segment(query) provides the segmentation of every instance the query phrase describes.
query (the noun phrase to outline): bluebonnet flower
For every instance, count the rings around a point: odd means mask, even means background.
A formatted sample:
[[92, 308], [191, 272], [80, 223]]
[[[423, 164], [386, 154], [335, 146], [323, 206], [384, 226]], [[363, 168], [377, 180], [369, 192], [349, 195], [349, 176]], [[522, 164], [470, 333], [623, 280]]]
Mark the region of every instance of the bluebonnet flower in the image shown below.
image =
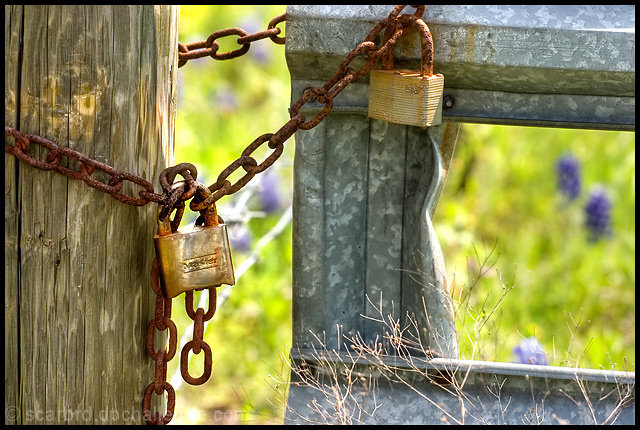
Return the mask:
[[580, 170], [580, 166], [578, 161], [572, 154], [565, 154], [559, 158], [556, 162], [557, 182], [557, 186], [561, 193], [570, 201], [576, 199], [579, 194], [581, 189]]
[[599, 186], [595, 186], [591, 190], [588, 202], [585, 207], [586, 225], [590, 235], [589, 240], [594, 242], [599, 240], [601, 237], [610, 236], [611, 234], [611, 218], [610, 214], [611, 208], [611, 201], [603, 188]]
[[537, 341], [535, 337], [530, 337], [523, 340], [512, 350], [517, 359], [518, 363], [524, 364], [547, 365], [548, 363], [545, 351], [541, 344]]
[[221, 114], [227, 114], [232, 113], [236, 110], [237, 106], [237, 100], [235, 95], [232, 90], [225, 89], [221, 89], [216, 92], [214, 99], [215, 107]]
[[230, 224], [228, 230], [228, 236], [231, 248], [240, 251], [245, 252], [251, 249], [252, 236], [251, 231], [243, 224]]
[[[248, 54], [259, 64], [267, 64], [271, 58], [271, 55], [269, 50], [267, 41], [261, 40], [256, 43], [252, 43]], [[262, 30], [261, 25], [254, 15], [244, 20], [239, 26], [249, 34], [257, 33]]]
[[281, 208], [282, 202], [279, 193], [279, 187], [280, 185], [276, 175], [269, 172], [266, 172], [262, 177], [260, 183], [258, 193], [259, 198], [262, 211], [268, 214], [276, 212]]

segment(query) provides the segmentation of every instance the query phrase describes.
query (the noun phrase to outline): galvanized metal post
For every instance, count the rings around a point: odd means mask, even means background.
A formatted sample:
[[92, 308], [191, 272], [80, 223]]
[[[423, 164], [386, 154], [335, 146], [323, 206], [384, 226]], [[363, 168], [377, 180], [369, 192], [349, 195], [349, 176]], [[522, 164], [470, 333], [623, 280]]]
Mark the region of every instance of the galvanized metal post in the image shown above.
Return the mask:
[[[444, 277], [444, 263], [431, 219], [450, 164], [460, 122], [626, 130], [635, 130], [635, 21], [633, 6], [453, 6], [431, 5], [423, 16], [434, 37], [434, 71], [445, 75], [445, 95], [449, 102], [441, 126], [423, 129], [368, 119], [368, 76], [350, 85], [335, 99], [332, 113], [315, 129], [297, 132], [294, 171], [293, 292], [293, 359], [318, 362], [313, 348], [326, 348], [348, 361], [349, 337], [358, 336], [368, 343], [381, 343], [386, 327], [365, 317], [388, 315], [405, 323], [407, 318], [417, 318], [422, 342], [440, 356], [450, 371], [464, 369], [484, 385], [479, 373], [489, 373], [489, 377], [519, 375], [504, 390], [518, 393], [529, 378], [531, 365], [515, 369], [508, 363], [473, 365], [457, 359], [457, 344]], [[288, 6], [286, 56], [292, 79], [292, 100], [296, 100], [306, 88], [321, 86], [334, 74], [345, 55], [362, 41], [374, 24], [388, 15], [393, 6], [377, 5]], [[415, 391], [377, 384], [378, 398], [393, 398], [394, 407], [369, 421], [378, 423], [441, 422], [442, 412], [429, 402], [416, 403], [421, 397]], [[291, 386], [287, 421], [301, 422], [312, 416], [331, 423], [340, 421], [311, 410], [305, 405], [323, 403], [321, 394]], [[418, 39], [403, 38], [395, 50], [396, 67], [419, 69]], [[614, 385], [621, 375], [594, 376], [577, 369], [568, 369], [576, 377]], [[575, 408], [563, 404], [553, 410], [557, 419], [575, 422]], [[499, 412], [516, 423], [523, 410], [519, 405]], [[489, 421], [494, 409], [476, 412], [481, 418], [473, 422]], [[539, 381], [552, 380], [559, 374], [547, 368]], [[322, 106], [309, 104], [303, 114], [312, 116]], [[625, 406], [624, 421], [632, 420], [634, 407]], [[429, 393], [429, 385], [417, 383], [418, 391]], [[625, 382], [635, 381], [635, 373], [624, 374]], [[541, 414], [541, 422], [552, 422], [550, 415]], [[426, 368], [438, 369], [434, 362], [425, 362]], [[616, 405], [601, 403], [603, 411]], [[368, 363], [383, 368], [382, 364], [373, 360]], [[413, 405], [409, 410], [398, 405]]]
[[[367, 81], [349, 85], [335, 101], [333, 112], [316, 130], [296, 135], [295, 189], [294, 280], [294, 344], [308, 347], [316, 342], [316, 336], [332, 348], [342, 349], [346, 337], [358, 335], [370, 343], [383, 341], [385, 327], [361, 316], [376, 317], [379, 308], [399, 319], [415, 319], [420, 327], [429, 328], [420, 335], [424, 345], [440, 356], [457, 357], [457, 341], [440, 248], [430, 220], [445, 179], [457, 135], [458, 125], [445, 123], [441, 126], [423, 129], [368, 119], [366, 107], [368, 92]], [[298, 80], [294, 70], [302, 70], [300, 62], [305, 63], [304, 70], [318, 73], [315, 56], [304, 56], [316, 41], [307, 41], [304, 36], [315, 33], [299, 28], [295, 13], [286, 25], [290, 38], [287, 47], [288, 62], [294, 74], [293, 97], [297, 98], [304, 88], [322, 84], [305, 76]], [[344, 43], [343, 36], [353, 37], [351, 28], [318, 28], [324, 49], [339, 53], [349, 51], [354, 43]], [[311, 76], [320, 79], [335, 72], [322, 66], [325, 75]], [[311, 24], [322, 26], [327, 22], [315, 21]]]

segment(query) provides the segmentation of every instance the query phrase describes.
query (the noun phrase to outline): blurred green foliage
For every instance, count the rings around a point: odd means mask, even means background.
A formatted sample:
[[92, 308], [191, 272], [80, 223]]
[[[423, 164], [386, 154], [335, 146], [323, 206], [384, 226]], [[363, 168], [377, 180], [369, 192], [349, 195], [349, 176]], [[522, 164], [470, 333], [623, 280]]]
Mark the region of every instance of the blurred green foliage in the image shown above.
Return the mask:
[[[489, 307], [500, 297], [500, 284], [515, 285], [502, 302], [493, 322], [496, 328], [487, 335], [494, 348], [481, 358], [496, 361], [513, 361], [512, 349], [522, 338], [535, 335], [550, 355], [551, 365], [573, 365], [585, 351], [578, 366], [592, 368], [600, 367], [631, 370], [630, 364], [635, 362], [635, 134], [627, 132], [558, 129], [464, 124], [434, 222], [444, 254], [447, 272], [454, 273], [453, 296], [470, 283], [467, 273], [475, 268], [474, 245], [482, 259], [495, 245], [496, 269], [479, 282], [474, 293], [477, 308], [489, 295]], [[613, 238], [593, 243], [588, 241], [584, 211], [590, 188], [597, 184], [604, 186], [612, 200]], [[568, 203], [556, 188], [556, 159], [569, 151], [581, 162], [582, 190], [576, 201]], [[471, 343], [461, 335], [461, 349], [464, 355], [471, 351]]]
[[[500, 283], [516, 282], [493, 318], [483, 342], [488, 344], [476, 358], [513, 362], [512, 349], [523, 337], [535, 335], [550, 354], [551, 365], [573, 365], [586, 348], [579, 367], [624, 369], [635, 370], [635, 138], [634, 133], [496, 126], [464, 124], [449, 174], [434, 220], [455, 294], [470, 283], [467, 274], [476, 262], [474, 247], [483, 258], [495, 244], [498, 270], [481, 279], [474, 291], [471, 304], [493, 303], [500, 297]], [[230, 297], [217, 311], [204, 336], [213, 349], [213, 379], [198, 388], [183, 384], [178, 391], [175, 423], [282, 423], [284, 411], [285, 386], [274, 381], [288, 379], [288, 369], [283, 361], [291, 346], [291, 226], [262, 250], [260, 260], [237, 282]], [[220, 62], [207, 58], [192, 60], [179, 70], [175, 162], [192, 162], [198, 167], [199, 181], [209, 185], [215, 181], [218, 173], [237, 157], [247, 145], [262, 133], [275, 132], [288, 118], [290, 80], [284, 56], [284, 46], [265, 40], [254, 42], [245, 56]], [[237, 26], [250, 33], [263, 30], [274, 16], [285, 12], [285, 6], [220, 5], [216, 6], [181, 6], [179, 41], [187, 43], [206, 39], [211, 32]], [[613, 238], [595, 243], [587, 242], [583, 211], [590, 186], [601, 183], [612, 198]], [[582, 191], [578, 199], [567, 205], [556, 190], [555, 160], [569, 150], [582, 164]], [[291, 196], [293, 138], [285, 143], [285, 152], [274, 167], [284, 185], [281, 195]], [[248, 221], [254, 238], [259, 238], [277, 222], [279, 213]], [[180, 331], [192, 323], [178, 299], [172, 314]], [[220, 53], [238, 48], [234, 35], [220, 39]], [[191, 357], [192, 375], [201, 374], [201, 355]], [[468, 357], [471, 341], [460, 335], [461, 353]], [[232, 197], [220, 199], [218, 211], [224, 217]], [[236, 269], [247, 256], [237, 251], [232, 251]], [[169, 362], [169, 378], [177, 371], [179, 359]], [[182, 224], [192, 223], [196, 214], [188, 214]], [[252, 154], [260, 161], [268, 151]], [[570, 318], [580, 322], [574, 331]]]
[[[281, 396], [269, 375], [278, 380], [288, 376], [281, 358], [291, 347], [291, 225], [262, 250], [258, 262], [238, 280], [229, 297], [219, 308], [207, 328], [204, 339], [211, 345], [213, 356], [212, 378], [202, 386], [182, 385], [177, 393], [176, 415], [172, 423], [261, 423], [282, 422], [284, 405]], [[290, 81], [284, 55], [284, 47], [266, 39], [253, 42], [248, 52], [239, 58], [223, 61], [216, 61], [208, 57], [192, 60], [179, 69], [175, 162], [191, 162], [198, 167], [198, 180], [207, 185], [214, 183], [218, 174], [241, 154], [245, 147], [260, 135], [277, 131], [288, 119]], [[250, 34], [264, 30], [272, 18], [285, 12], [286, 7], [281, 5], [251, 6], [217, 5], [213, 6], [181, 6], [179, 40], [184, 43], [206, 40], [213, 31], [237, 26]], [[282, 157], [268, 171], [276, 171], [282, 185], [281, 200], [291, 201], [293, 139], [289, 139]], [[248, 223], [255, 241], [263, 236], [278, 220], [280, 212], [261, 218], [252, 218]], [[173, 316], [181, 332], [193, 323], [186, 314], [182, 300], [176, 300], [173, 307]], [[220, 52], [239, 49], [236, 35], [219, 38]], [[223, 218], [229, 214], [235, 195], [220, 199], [217, 210]], [[202, 353], [190, 358], [191, 374], [197, 376], [202, 373]], [[233, 267], [238, 268], [248, 255], [232, 249]], [[252, 154], [260, 163], [271, 151], [265, 145]], [[179, 374], [178, 359], [169, 362], [168, 375]], [[192, 224], [197, 214], [187, 213], [183, 219], [182, 226]], [[253, 197], [249, 203], [252, 210], [260, 210], [258, 199]], [[234, 182], [245, 172], [240, 169], [228, 179]], [[277, 26], [285, 31], [285, 24]]]

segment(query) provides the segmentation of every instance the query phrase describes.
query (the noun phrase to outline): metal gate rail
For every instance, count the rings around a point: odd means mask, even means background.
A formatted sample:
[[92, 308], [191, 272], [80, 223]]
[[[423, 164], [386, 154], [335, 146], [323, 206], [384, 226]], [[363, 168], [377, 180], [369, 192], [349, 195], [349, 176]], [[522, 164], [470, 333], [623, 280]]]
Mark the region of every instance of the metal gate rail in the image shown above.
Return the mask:
[[[322, 423], [359, 422], [367, 424], [635, 424], [635, 373], [631, 372], [436, 358], [428, 360], [413, 356], [410, 362], [400, 357], [363, 355], [334, 351], [294, 350], [290, 354], [294, 367], [299, 371], [291, 373], [296, 395], [289, 398], [287, 423], [292, 424], [308, 422]], [[320, 385], [307, 384], [301, 370], [305, 368]], [[441, 385], [443, 374], [454, 375], [456, 383]], [[342, 395], [350, 383], [352, 396]], [[343, 369], [352, 369], [346, 374], [357, 375], [349, 381]], [[335, 407], [342, 401], [342, 413]], [[352, 411], [351, 416], [345, 416], [345, 411]], [[462, 383], [464, 390], [456, 390]]]

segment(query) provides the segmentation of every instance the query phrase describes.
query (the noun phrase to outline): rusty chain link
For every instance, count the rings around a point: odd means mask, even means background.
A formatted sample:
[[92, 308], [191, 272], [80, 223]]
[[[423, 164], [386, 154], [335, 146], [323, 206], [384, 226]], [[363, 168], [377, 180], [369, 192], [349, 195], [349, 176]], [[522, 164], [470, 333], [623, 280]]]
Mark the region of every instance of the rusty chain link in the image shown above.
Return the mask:
[[[24, 134], [13, 128], [5, 126], [5, 136], [12, 136], [15, 140], [15, 145], [5, 144], [5, 152], [12, 154], [24, 163], [42, 170], [53, 170], [73, 179], [81, 179], [90, 186], [108, 194], [120, 201], [129, 205], [140, 206], [147, 204], [151, 201], [164, 204], [163, 196], [155, 193], [152, 184], [137, 175], [120, 172], [114, 168], [91, 158], [79, 152], [66, 147], [62, 147], [47, 139], [33, 134]], [[140, 199], [121, 193], [122, 185], [124, 180], [132, 182], [143, 188], [139, 193]], [[48, 150], [44, 162], [27, 154], [33, 143], [38, 144]], [[107, 183], [100, 182], [91, 176], [96, 169], [111, 175], [111, 180]], [[61, 161], [63, 157], [80, 162], [79, 170], [71, 169], [62, 165]]]
[[[181, 352], [180, 363], [180, 368], [183, 379], [191, 385], [200, 385], [206, 382], [209, 378], [211, 374], [212, 364], [212, 354], [210, 346], [203, 340], [204, 332], [204, 323], [212, 318], [216, 311], [217, 293], [216, 287], [211, 287], [207, 289], [209, 294], [209, 303], [207, 312], [205, 313], [203, 308], [198, 307], [194, 312], [193, 305], [193, 291], [189, 291], [185, 292], [185, 305], [187, 314], [194, 322], [193, 335], [193, 339], [185, 344]], [[188, 369], [188, 354], [191, 349], [197, 356], [202, 350], [204, 353], [204, 367], [203, 374], [197, 378], [192, 377]]]
[[[275, 26], [286, 20], [286, 14], [282, 14], [272, 19], [269, 23], [267, 29], [253, 34], [249, 34], [243, 30], [237, 27], [220, 30], [213, 33], [204, 41], [194, 42], [188, 44], [178, 43], [178, 67], [182, 67], [187, 61], [208, 56], [218, 60], [225, 60], [235, 58], [245, 54], [250, 48], [251, 43], [262, 39], [269, 38], [276, 44], [285, 44], [285, 38], [277, 36], [282, 32]], [[218, 53], [219, 45], [217, 39], [232, 35], [240, 36], [235, 40], [241, 47], [237, 49], [223, 53]]]
[[[308, 130], [318, 125], [333, 109], [333, 99], [350, 84], [365, 76], [380, 60], [383, 68], [388, 69], [393, 66], [393, 52], [396, 44], [406, 28], [414, 27], [421, 38], [430, 37], [428, 28], [421, 18], [425, 9], [425, 5], [410, 5], [417, 10], [412, 14], [399, 14], [408, 5], [397, 5], [388, 16], [376, 24], [362, 42], [345, 56], [336, 72], [323, 86], [308, 88], [290, 107], [290, 119], [275, 132], [261, 135], [248, 145], [241, 154], [220, 173], [215, 183], [207, 187], [197, 182], [197, 170], [193, 164], [183, 163], [163, 169], [159, 180], [164, 194], [155, 194], [152, 184], [137, 175], [120, 172], [113, 167], [92, 159], [77, 151], [64, 147], [37, 135], [23, 133], [5, 125], [5, 136], [14, 137], [15, 145], [5, 144], [5, 152], [12, 154], [24, 163], [42, 170], [54, 170], [70, 178], [83, 180], [86, 184], [110, 195], [123, 203], [141, 207], [152, 201], [163, 206], [158, 217], [164, 221], [175, 208], [176, 214], [170, 223], [172, 232], [177, 231], [185, 206], [185, 201], [192, 198], [190, 208], [201, 213], [198, 223], [206, 216], [217, 216], [214, 203], [225, 195], [233, 194], [243, 187], [257, 174], [266, 170], [282, 155], [285, 143], [297, 130]], [[156, 256], [151, 273], [151, 284], [156, 297], [155, 314], [147, 328], [146, 348], [149, 355], [155, 362], [155, 378], [145, 389], [143, 400], [143, 417], [148, 424], [166, 424], [172, 420], [175, 408], [175, 390], [166, 380], [167, 364], [177, 353], [177, 329], [171, 318], [171, 300], [166, 297], [159, 274], [158, 261]], [[190, 60], [207, 56], [220, 60], [235, 58], [247, 53], [252, 42], [268, 38], [278, 44], [285, 44], [285, 38], [277, 36], [282, 32], [276, 25], [286, 21], [286, 13], [271, 19], [266, 30], [252, 34], [236, 27], [215, 31], [204, 41], [186, 44], [178, 43], [178, 64], [180, 68]], [[186, 312], [194, 322], [193, 338], [181, 350], [180, 369], [184, 380], [193, 385], [203, 384], [211, 376], [212, 360], [211, 348], [203, 339], [205, 322], [212, 318], [216, 310], [216, 287], [209, 287], [209, 307], [206, 313], [203, 308], [193, 309], [193, 290], [185, 293]], [[192, 350], [197, 355], [204, 350], [204, 372], [199, 378], [192, 377], [188, 369], [188, 353]], [[168, 395], [165, 416], [158, 412], [151, 414], [151, 400], [154, 393], [159, 396], [166, 391]], [[237, 35], [236, 42], [242, 47], [223, 53], [218, 53], [219, 47], [218, 38]], [[309, 120], [299, 112], [304, 105], [313, 100], [324, 105], [316, 115]], [[169, 335], [168, 348], [154, 349], [155, 332], [168, 330]], [[48, 149], [44, 162], [27, 154], [33, 143]], [[272, 152], [260, 163], [250, 155], [265, 143]], [[129, 181], [139, 186], [138, 198], [122, 193], [123, 181]], [[96, 169], [112, 177], [107, 184], [91, 176]], [[80, 168], [76, 170], [61, 165], [63, 157], [79, 162]], [[357, 71], [350, 67], [351, 62], [363, 55], [366, 63]], [[232, 184], [227, 178], [241, 168], [246, 173]], [[422, 58], [432, 58], [433, 52], [425, 52], [424, 47], [432, 44], [422, 43]], [[179, 173], [185, 180], [174, 183], [174, 179]], [[379, 47], [374, 40], [381, 40]]]
[[[151, 284], [156, 297], [155, 316], [149, 323], [147, 328], [146, 347], [148, 353], [155, 363], [155, 376], [153, 381], [146, 387], [143, 398], [143, 417], [148, 424], [167, 424], [172, 419], [175, 408], [175, 392], [172, 386], [166, 381], [167, 373], [167, 364], [175, 355], [177, 348], [177, 328], [171, 318], [171, 299], [167, 299], [160, 284], [159, 267], [157, 257], [153, 261], [151, 276]], [[159, 413], [151, 414], [151, 400], [153, 393], [161, 396], [164, 390], [168, 395], [165, 416]], [[155, 331], [163, 331], [169, 328], [169, 343], [168, 352], [164, 347], [154, 351]]]
[[[308, 88], [290, 108], [290, 119], [278, 131], [261, 135], [246, 147], [241, 156], [226, 167], [219, 175], [215, 183], [208, 187], [211, 193], [198, 207], [210, 206], [224, 196], [237, 192], [249, 182], [255, 175], [264, 171], [283, 154], [284, 142], [298, 130], [308, 130], [318, 125], [329, 113], [333, 107], [333, 100], [349, 83], [357, 81], [365, 75], [381, 60], [383, 67], [390, 67], [394, 47], [406, 27], [415, 26], [421, 38], [425, 32], [420, 30], [427, 27], [421, 19], [425, 9], [424, 5], [410, 5], [417, 10], [412, 14], [399, 14], [408, 5], [397, 5], [388, 17], [377, 23], [363, 41], [345, 56], [336, 73], [321, 87]], [[23, 162], [44, 170], [55, 170], [71, 178], [83, 180], [89, 185], [102, 191], [127, 204], [140, 206], [152, 201], [167, 207], [162, 213], [163, 218], [178, 204], [193, 196], [194, 186], [190, 175], [193, 169], [180, 165], [168, 168], [171, 178], [168, 185], [175, 176], [174, 169], [185, 174], [185, 183], [176, 188], [163, 186], [164, 195], [154, 193], [151, 183], [133, 174], [119, 172], [115, 169], [68, 148], [61, 147], [46, 139], [33, 135], [25, 135], [5, 125], [5, 136], [14, 136], [16, 145], [5, 144], [5, 152], [12, 153]], [[266, 30], [249, 35], [243, 30], [235, 27], [214, 32], [204, 41], [187, 44], [179, 43], [179, 61], [181, 66], [191, 59], [207, 56], [222, 60], [234, 58], [246, 53], [253, 41], [268, 38], [279, 44], [284, 44], [284, 38], [276, 36], [281, 33], [276, 25], [286, 20], [286, 13], [271, 20]], [[217, 39], [229, 35], [238, 35], [237, 43], [243, 45], [240, 49], [220, 54]], [[32, 142], [47, 147], [49, 151], [45, 163], [26, 154]], [[324, 105], [312, 119], [308, 120], [299, 111], [307, 103], [314, 100]], [[122, 183], [125, 179], [145, 188], [139, 191], [140, 199], [121, 193]], [[274, 151], [259, 164], [251, 154], [265, 142]], [[81, 166], [79, 171], [66, 168], [59, 163], [63, 156], [79, 161]], [[91, 177], [94, 168], [105, 172], [113, 178], [106, 184]], [[366, 62], [358, 71], [348, 67], [356, 58], [365, 55]], [[241, 167], [246, 173], [233, 184], [227, 178]], [[374, 41], [385, 28], [382, 44], [379, 48]], [[432, 56], [433, 52], [422, 52], [427, 56]]]

